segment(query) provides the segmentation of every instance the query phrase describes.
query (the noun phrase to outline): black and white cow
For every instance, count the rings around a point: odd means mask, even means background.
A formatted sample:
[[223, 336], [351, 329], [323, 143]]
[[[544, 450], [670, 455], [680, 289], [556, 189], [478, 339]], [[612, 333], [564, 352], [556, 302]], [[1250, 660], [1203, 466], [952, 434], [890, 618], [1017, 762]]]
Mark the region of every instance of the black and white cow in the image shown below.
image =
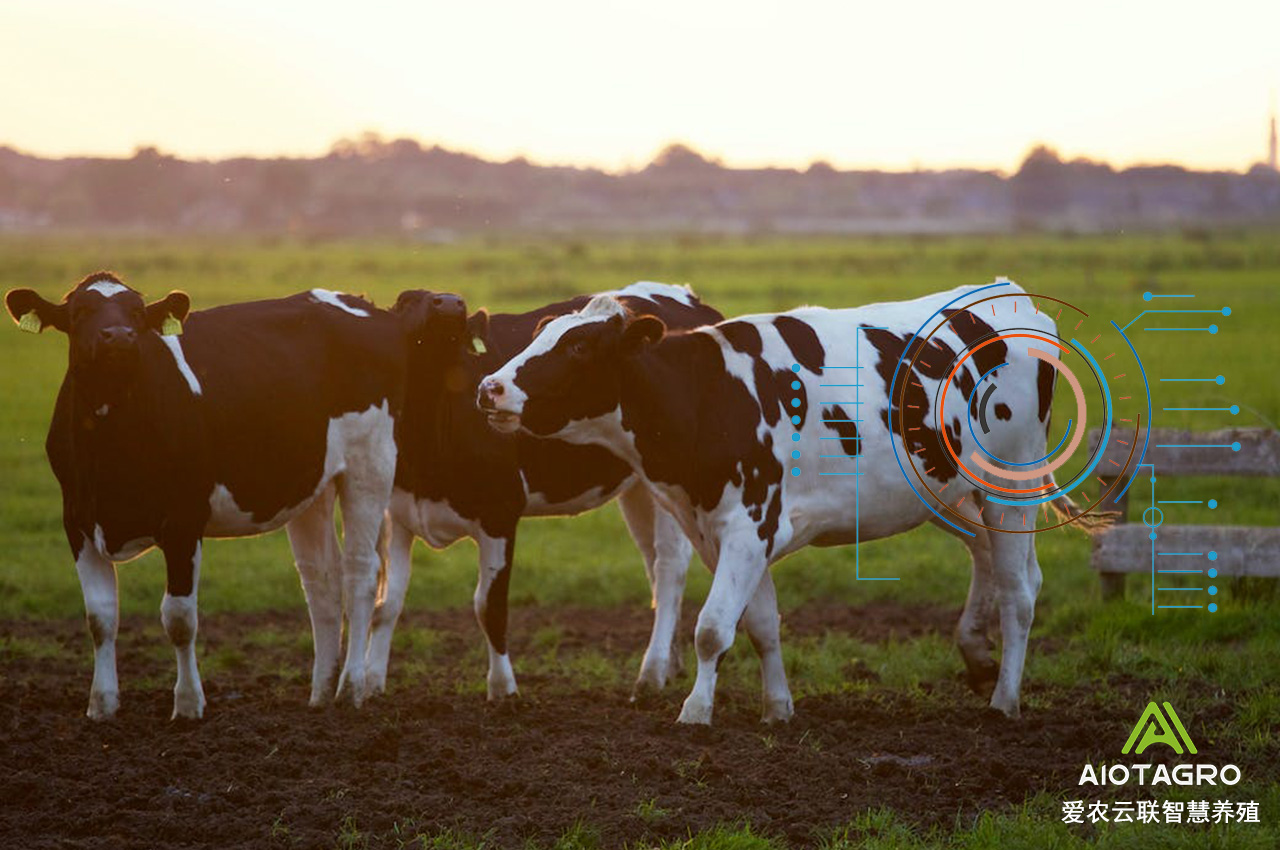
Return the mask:
[[[715, 565], [714, 583], [696, 624], [697, 679], [679, 717], [683, 723], [711, 722], [717, 662], [731, 644], [740, 619], [762, 660], [765, 721], [786, 720], [794, 713], [779, 646], [779, 619], [769, 565], [806, 545], [831, 546], [886, 537], [938, 519], [909, 487], [890, 441], [899, 441], [901, 455], [971, 521], [1034, 529], [1037, 507], [997, 505], [958, 472], [939, 442], [943, 428], [958, 454], [969, 433], [961, 425], [976, 416], [968, 404], [976, 374], [998, 365], [986, 450], [1011, 462], [1031, 462], [1045, 455], [1047, 419], [1054, 374], [1045, 375], [1023, 339], [989, 345], [958, 372], [944, 412], [930, 406], [954, 356], [993, 332], [1015, 325], [1052, 333], [1054, 322], [1027, 303], [1014, 321], [1007, 305], [996, 320], [963, 308], [968, 287], [909, 301], [837, 310], [807, 307], [784, 313], [742, 317], [688, 332], [668, 333], [659, 319], [634, 314], [613, 297], [594, 298], [582, 311], [551, 321], [527, 349], [481, 383], [478, 401], [496, 428], [603, 446], [626, 459], [679, 521], [706, 564]], [[976, 537], [962, 536], [974, 559], [973, 582], [957, 634], [973, 682], [996, 680], [990, 704], [1010, 716], [1018, 715], [1020, 681], [1040, 577], [1032, 535], [989, 532], [971, 525]], [[905, 409], [890, 409], [890, 387], [901, 353], [928, 317], [953, 301], [958, 304], [914, 371], [897, 377], [910, 383]], [[989, 655], [986, 628], [996, 608], [1004, 646], [999, 668]], [[839, 445], [842, 458], [815, 458], [819, 446]], [[861, 382], [827, 366], [851, 367], [863, 363]], [[856, 464], [861, 476], [819, 476], [819, 470], [852, 471]], [[859, 517], [855, 531], [855, 485], [860, 480]], [[861, 383], [855, 405], [849, 385]], [[1002, 292], [1023, 292], [1011, 283]]]
[[[476, 314], [468, 321], [463, 310], [441, 311], [441, 294], [422, 291], [403, 292], [393, 310], [418, 329], [411, 351], [392, 506], [393, 526], [385, 587], [376, 614], [369, 655], [370, 682], [374, 688], [384, 688], [394, 626], [401, 612], [411, 570], [411, 548], [415, 536], [440, 549], [468, 536], [478, 543], [479, 570], [473, 605], [489, 647], [488, 696], [494, 700], [517, 692], [507, 646], [508, 597], [517, 527], [522, 516], [575, 515], [617, 498], [630, 532], [640, 549], [651, 584], [655, 614], [653, 630], [636, 686], [662, 688], [672, 670], [672, 646], [692, 547], [672, 517], [656, 505], [627, 462], [605, 447], [499, 434], [487, 427], [474, 399], [479, 380], [527, 346], [543, 323], [586, 306], [588, 295], [521, 314]], [[643, 281], [609, 294], [630, 309], [659, 317], [671, 328], [690, 328], [722, 319], [685, 287]], [[482, 340], [482, 353], [473, 351], [472, 338]]]
[[[316, 642], [311, 703], [321, 704], [335, 698], [344, 602], [349, 628], [346, 662], [336, 688], [359, 704], [365, 696], [367, 640], [374, 607], [379, 560], [375, 545], [390, 497], [395, 466], [394, 419], [400, 407], [406, 359], [401, 319], [353, 297], [324, 290], [189, 313], [189, 298], [179, 291], [151, 304], [109, 272], [86, 277], [59, 303], [50, 303], [30, 289], [12, 290], [5, 296], [9, 312], [28, 331], [56, 328], [70, 337], [70, 361], [55, 407], [45, 449], [62, 489], [65, 534], [76, 562], [95, 651], [94, 675], [87, 714], [96, 720], [113, 716], [119, 701], [115, 654], [118, 607], [116, 566], [158, 546], [165, 557], [167, 582], [160, 616], [178, 657], [173, 717], [200, 717], [206, 705], [194, 651], [202, 538], [254, 535], [286, 525], [307, 598]], [[343, 543], [335, 535], [334, 499], [342, 506]]]

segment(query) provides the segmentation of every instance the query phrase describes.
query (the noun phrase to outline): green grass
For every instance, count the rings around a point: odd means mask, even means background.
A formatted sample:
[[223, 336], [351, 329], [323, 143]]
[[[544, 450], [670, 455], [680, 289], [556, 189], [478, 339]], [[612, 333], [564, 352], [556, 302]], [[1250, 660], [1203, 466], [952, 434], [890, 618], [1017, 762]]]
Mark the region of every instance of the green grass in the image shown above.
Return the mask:
[[[1029, 290], [1066, 299], [1093, 315], [1123, 324], [1147, 307], [1142, 292], [1195, 293], [1208, 307], [1232, 306], [1217, 335], [1145, 334], [1134, 339], [1150, 375], [1225, 374], [1227, 385], [1153, 386], [1155, 406], [1241, 406], [1241, 414], [1159, 414], [1158, 426], [1270, 426], [1280, 419], [1280, 382], [1274, 377], [1280, 300], [1280, 240], [1273, 234], [1225, 234], [1193, 239], [1172, 236], [871, 239], [684, 239], [522, 243], [498, 239], [443, 246], [406, 243], [101, 239], [6, 239], [0, 242], [0, 287], [32, 286], [53, 298], [90, 270], [112, 268], [152, 297], [178, 287], [190, 293], [196, 308], [322, 286], [367, 294], [385, 305], [407, 287], [460, 292], [475, 307], [515, 312], [574, 294], [618, 287], [638, 278], [686, 282], [727, 315], [787, 308], [802, 303], [842, 306], [904, 298], [1007, 274]], [[1275, 759], [1280, 688], [1280, 604], [1274, 581], [1222, 580], [1218, 614], [1171, 612], [1152, 618], [1145, 604], [1146, 578], [1129, 577], [1130, 601], [1101, 604], [1086, 537], [1070, 529], [1037, 537], [1045, 581], [1032, 637], [1051, 643], [1053, 652], [1031, 652], [1028, 680], [1068, 685], [1122, 673], [1158, 684], [1182, 708], [1186, 680], [1208, 681], [1240, 697], [1242, 719], [1223, 733], [1239, 748]], [[59, 492], [43, 455], [43, 438], [66, 359], [66, 340], [51, 332], [35, 339], [12, 328], [0, 335], [0, 467], [6, 471], [0, 490], [0, 619], [79, 617], [80, 591], [61, 529]], [[777, 586], [784, 611], [814, 599], [859, 604], [884, 600], [960, 606], [970, 579], [966, 552], [955, 538], [923, 528], [861, 547], [862, 574], [901, 577], [899, 582], [855, 582], [852, 548], [804, 550], [776, 568]], [[514, 605], [644, 605], [649, 590], [616, 506], [569, 520], [538, 520], [522, 525], [512, 592]], [[960, 671], [959, 656], [947, 640], [932, 636], [875, 645], [833, 634], [787, 641], [786, 660], [797, 696], [866, 686], [849, 665], [874, 672], [882, 685], [909, 690]], [[1072, 832], [1053, 817], [1055, 801], [1031, 800], [1017, 813], [993, 815], [945, 834], [915, 835], [889, 812], [871, 813], [831, 840], [831, 847], [1112, 847], [1150, 846], [1143, 828]], [[203, 611], [302, 610], [304, 603], [283, 533], [249, 540], [207, 542], [200, 597]], [[1221, 507], [1167, 506], [1166, 522], [1276, 525], [1280, 480], [1164, 479], [1160, 499], [1217, 499]], [[467, 541], [440, 553], [416, 547], [409, 609], [469, 606], [475, 569], [475, 548]], [[621, 671], [603, 655], [559, 653], [559, 633], [547, 629], [518, 669], [570, 674], [585, 687], [625, 685], [639, 659]], [[121, 608], [126, 613], [157, 613], [165, 571], [154, 553], [121, 569]], [[1183, 829], [1161, 837], [1160, 847], [1274, 847], [1280, 840], [1274, 823], [1249, 832]], [[440, 636], [406, 629], [397, 637], [396, 663], [425, 674]], [[774, 847], [773, 841], [740, 826], [726, 826], [672, 847]], [[295, 639], [265, 632], [205, 659], [212, 669], [241, 666], [254, 646]], [[740, 647], [724, 663], [730, 686], [746, 685], [758, 676], [750, 651]], [[34, 656], [57, 651], [31, 640], [4, 640], [0, 656]], [[422, 846], [481, 846], [483, 838], [424, 834]], [[692, 566], [687, 597], [695, 604], [708, 590], [706, 570]], [[367, 837], [352, 821], [334, 835], [338, 845], [360, 847]], [[561, 846], [591, 846], [589, 831], [570, 831]], [[1055, 422], [1066, 422], [1068, 401], [1060, 392]], [[1264, 812], [1280, 811], [1274, 784]], [[1131, 510], [1135, 519], [1146, 504], [1139, 493]]]

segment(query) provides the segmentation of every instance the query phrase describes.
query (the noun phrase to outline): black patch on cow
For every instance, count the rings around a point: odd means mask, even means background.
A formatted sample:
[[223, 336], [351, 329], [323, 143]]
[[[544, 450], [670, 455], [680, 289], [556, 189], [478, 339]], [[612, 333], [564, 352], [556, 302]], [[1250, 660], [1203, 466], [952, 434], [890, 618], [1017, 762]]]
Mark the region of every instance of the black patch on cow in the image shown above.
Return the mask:
[[815, 330], [805, 322], [789, 315], [779, 315], [774, 318], [773, 324], [790, 350], [797, 363], [815, 374], [822, 375], [825, 356], [825, 351]]
[[505, 654], [507, 649], [508, 611], [509, 589], [513, 563], [515, 536], [511, 536], [506, 539], [504, 551], [504, 564], [500, 571], [493, 577], [482, 614], [482, 626], [494, 650], [501, 654]]
[[737, 351], [754, 358], [760, 357], [763, 349], [762, 342], [759, 331], [754, 324], [743, 321], [731, 321], [721, 324], [719, 328], [731, 346]]
[[1045, 422], [1052, 404], [1054, 388], [1056, 377], [1056, 369], [1049, 363], [1043, 360], [1037, 359], [1038, 418], [1041, 422]]
[[837, 434], [845, 454], [849, 456], [857, 456], [861, 454], [861, 438], [855, 421], [844, 421], [852, 419], [839, 404], [824, 410], [822, 415], [826, 427]]
[[[773, 370], [763, 358], [757, 358], [753, 364], [753, 374], [761, 411], [766, 423], [771, 427], [777, 424], [781, 416], [792, 421], [794, 430], [799, 430], [805, 422], [808, 407], [807, 392], [804, 382], [799, 380], [797, 374], [789, 370]], [[799, 389], [792, 389], [792, 383], [800, 383]], [[793, 404], [793, 400], [799, 400], [799, 405]], [[797, 422], [793, 417], [799, 417]]]
[[[944, 483], [956, 476], [957, 470], [941, 441], [940, 434], [929, 425], [930, 402], [914, 370], [909, 369], [909, 360], [903, 358], [900, 370], [897, 364], [913, 338], [911, 334], [898, 335], [893, 332], [862, 325], [864, 337], [877, 349], [879, 357], [875, 369], [882, 378], [891, 408], [880, 410], [880, 416], [887, 429], [899, 435], [907, 452], [919, 456], [932, 477]], [[937, 366], [932, 357], [928, 368], [940, 379], [945, 376], [945, 371]], [[951, 348], [943, 343], [928, 353], [939, 357]], [[958, 439], [952, 441], [952, 447], [959, 456], [962, 447]], [[904, 393], [902, 401], [906, 407], [899, 407], [899, 393]], [[895, 368], [897, 372], [896, 387], [894, 380]], [[921, 343], [911, 342], [914, 347]]]
[[997, 403], [994, 408], [994, 411], [997, 418], [1003, 421], [1007, 421], [1011, 419], [1012, 413], [1010, 408], [1005, 403]]
[[975, 387], [975, 381], [973, 376], [966, 366], [960, 366], [956, 371], [952, 384], [959, 390], [962, 399], [968, 400], [969, 406], [969, 413], [971, 417], [976, 417], [978, 412], [978, 400], [977, 395], [974, 391]]
[[[968, 310], [941, 310], [942, 314], [950, 320], [950, 327], [968, 349], [996, 335], [994, 328]], [[1005, 363], [1008, 355], [1008, 345], [1002, 340], [988, 344], [974, 353], [972, 358], [980, 376]]]

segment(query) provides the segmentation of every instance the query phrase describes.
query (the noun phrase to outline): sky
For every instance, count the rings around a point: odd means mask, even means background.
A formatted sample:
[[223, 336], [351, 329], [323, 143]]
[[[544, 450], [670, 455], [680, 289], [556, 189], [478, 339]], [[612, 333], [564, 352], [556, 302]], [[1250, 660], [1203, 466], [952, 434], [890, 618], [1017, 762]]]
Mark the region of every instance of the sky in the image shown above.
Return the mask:
[[42, 155], [127, 155], [143, 144], [185, 157], [322, 155], [337, 139], [371, 131], [504, 159], [522, 155], [540, 163], [640, 168], [663, 146], [677, 140], [734, 166], [801, 166], [819, 158], [839, 167], [900, 169], [969, 166], [1012, 171], [1032, 145], [1043, 141], [1068, 156], [1087, 156], [1120, 164], [1175, 162], [1198, 168], [1244, 169], [1265, 157], [1267, 124], [1280, 82], [1280, 0], [1120, 0], [935, 2], [840, 0], [643, 0], [466, 0], [417, 2], [296, 0], [5, 0], [0, 9], [0, 143]]

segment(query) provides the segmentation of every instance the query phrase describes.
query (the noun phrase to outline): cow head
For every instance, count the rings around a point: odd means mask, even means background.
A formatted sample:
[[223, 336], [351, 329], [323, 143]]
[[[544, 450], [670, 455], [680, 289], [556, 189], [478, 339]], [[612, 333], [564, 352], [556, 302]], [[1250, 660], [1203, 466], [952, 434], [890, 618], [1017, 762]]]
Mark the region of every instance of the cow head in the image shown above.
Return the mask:
[[127, 286], [113, 273], [100, 272], [87, 276], [57, 304], [47, 301], [32, 289], [16, 289], [6, 293], [6, 307], [22, 329], [38, 333], [48, 326], [63, 332], [70, 337], [70, 367], [74, 373], [119, 377], [125, 377], [138, 362], [140, 341], [145, 335], [155, 333], [178, 333], [191, 305], [185, 293], [175, 291], [159, 301], [147, 305], [137, 291]]
[[601, 294], [580, 311], [555, 318], [546, 323], [528, 347], [480, 383], [477, 401], [493, 428], [508, 434], [522, 428], [532, 434], [547, 437], [559, 435], [571, 422], [599, 417], [616, 408], [619, 401], [619, 379], [621, 363], [664, 335], [666, 326], [654, 316], [631, 316], [616, 298]]
[[411, 347], [456, 348], [460, 345], [470, 351], [472, 346], [465, 301], [461, 296], [449, 293], [439, 293], [426, 290], [406, 290], [399, 295], [391, 311], [400, 318]]

